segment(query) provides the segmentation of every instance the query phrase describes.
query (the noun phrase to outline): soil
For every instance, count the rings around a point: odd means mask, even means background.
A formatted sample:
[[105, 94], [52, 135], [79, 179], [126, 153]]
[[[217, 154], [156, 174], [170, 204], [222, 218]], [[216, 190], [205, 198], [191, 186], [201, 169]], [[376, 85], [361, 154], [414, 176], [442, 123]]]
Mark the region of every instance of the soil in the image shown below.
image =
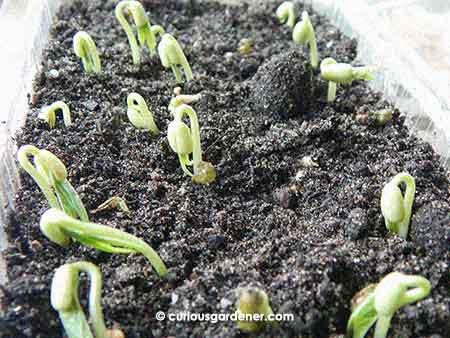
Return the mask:
[[[410, 135], [402, 115], [395, 109], [392, 121], [382, 127], [360, 114], [383, 108], [394, 109], [363, 82], [338, 87], [337, 99], [332, 105], [325, 102], [327, 84], [314, 75], [314, 96], [307, 109], [287, 107], [285, 115], [258, 108], [255, 88], [270, 88], [255, 79], [274, 78], [260, 73], [273, 68], [269, 63], [299, 55], [299, 65], [292, 70], [306, 69], [307, 48], [293, 44], [289, 27], [278, 24], [273, 16], [277, 3], [231, 6], [208, 2], [154, 0], [142, 1], [154, 24], [162, 25], [180, 41], [195, 73], [195, 80], [183, 87], [183, 93], [202, 93], [202, 99], [193, 105], [199, 116], [204, 157], [216, 166], [219, 179], [209, 186], [195, 185], [183, 174], [175, 154], [170, 149], [165, 132], [171, 119], [167, 107], [176, 84], [172, 73], [146, 53], [142, 66], [133, 66], [126, 37], [113, 15], [115, 1], [76, 1], [60, 10], [30, 102], [30, 109], [25, 127], [17, 137], [17, 145], [30, 144], [51, 150], [67, 165], [70, 179], [89, 211], [114, 195], [126, 198], [131, 214], [113, 210], [89, 215], [92, 221], [130, 232], [153, 245], [171, 270], [167, 278], [159, 279], [142, 255], [107, 254], [73, 243], [66, 249], [48, 241], [39, 230], [39, 218], [49, 206], [37, 186], [27, 174], [21, 171], [22, 182], [7, 230], [10, 244], [6, 254], [9, 282], [2, 290], [3, 315], [0, 321], [0, 337], [63, 338], [64, 334], [58, 316], [49, 303], [49, 287], [55, 269], [63, 264], [84, 259], [98, 265], [104, 276], [103, 303], [107, 325], [121, 327], [127, 338], [170, 337], [244, 337], [234, 322], [157, 322], [155, 312], [233, 313], [237, 288], [258, 284], [268, 293], [274, 313], [294, 313], [295, 320], [268, 327], [257, 337], [344, 337], [352, 295], [392, 271], [424, 275], [432, 284], [431, 296], [416, 304], [404, 307], [395, 314], [389, 335], [398, 338], [450, 338], [450, 304], [449, 177], [431, 146]], [[416, 179], [417, 188], [410, 239], [404, 240], [387, 232], [379, 209], [380, 193], [384, 184], [400, 171], [409, 171]], [[319, 15], [309, 12], [315, 26], [320, 57], [332, 56], [342, 62], [355, 62], [356, 44]], [[72, 49], [72, 38], [79, 29], [87, 30], [97, 43], [104, 69], [101, 75], [85, 75]], [[126, 119], [126, 95], [134, 90], [144, 96], [162, 133], [157, 136], [135, 129]], [[54, 130], [36, 117], [41, 107], [58, 100], [63, 100], [72, 108], [74, 125], [66, 129], [60, 116]], [[238, 53], [239, 41], [245, 37], [253, 40], [253, 50], [248, 56]], [[88, 283], [82, 283], [81, 299], [85, 305]]]

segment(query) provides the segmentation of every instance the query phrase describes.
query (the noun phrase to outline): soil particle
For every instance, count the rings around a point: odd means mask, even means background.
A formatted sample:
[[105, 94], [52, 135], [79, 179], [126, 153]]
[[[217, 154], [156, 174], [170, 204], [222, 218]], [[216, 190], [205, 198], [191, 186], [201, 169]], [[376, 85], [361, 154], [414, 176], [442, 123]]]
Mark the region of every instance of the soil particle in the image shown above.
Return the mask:
[[295, 193], [291, 187], [287, 186], [276, 189], [273, 195], [274, 195], [274, 199], [279, 203], [279, 205], [286, 209], [294, 209], [296, 206], [297, 199], [295, 195]]
[[432, 201], [417, 210], [412, 220], [410, 228], [410, 237], [414, 242], [433, 254], [440, 255], [444, 252], [450, 251], [450, 229], [448, 225], [450, 214], [450, 207], [448, 203], [441, 201]]
[[366, 210], [360, 208], [356, 208], [351, 210], [348, 217], [345, 228], [345, 235], [352, 240], [356, 240], [361, 238], [367, 233], [368, 229], [368, 218]]
[[272, 115], [276, 118], [287, 119], [296, 116], [301, 116], [307, 112], [311, 106], [312, 94], [314, 87], [312, 79], [312, 70], [306, 57], [302, 54], [295, 50], [291, 50], [282, 54], [276, 55], [264, 63], [258, 70], [253, 79], [252, 100], [256, 110], [262, 113]]

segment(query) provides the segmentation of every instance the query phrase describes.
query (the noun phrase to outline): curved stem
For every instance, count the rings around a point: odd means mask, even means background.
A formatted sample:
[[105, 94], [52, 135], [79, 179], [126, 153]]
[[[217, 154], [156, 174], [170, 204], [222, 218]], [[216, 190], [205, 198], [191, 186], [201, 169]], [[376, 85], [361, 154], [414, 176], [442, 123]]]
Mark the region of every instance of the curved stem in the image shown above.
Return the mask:
[[179, 106], [176, 110], [176, 118], [181, 120], [185, 114], [188, 116], [190, 121], [190, 126], [192, 138], [193, 148], [193, 159], [194, 175], [198, 173], [199, 166], [202, 161], [202, 155], [200, 135], [200, 129], [198, 121], [197, 115], [193, 109], [193, 108], [185, 104]]
[[424, 298], [430, 293], [431, 289], [431, 285], [429, 281], [425, 278], [420, 276], [404, 276], [404, 286], [411, 288], [404, 293], [401, 297], [400, 306], [403, 306], [415, 302]]
[[107, 338], [106, 331], [107, 331], [104, 320], [101, 303], [102, 281], [102, 276], [100, 271], [94, 264], [86, 262], [78, 262], [71, 264], [75, 269], [86, 272], [89, 276], [90, 280], [89, 303], [89, 310], [90, 318], [92, 322], [94, 329], [96, 338]]
[[191, 165], [193, 164], [189, 159], [189, 155], [187, 154], [178, 154], [180, 164], [181, 164], [182, 169], [186, 175], [191, 176], [191, 177], [195, 175], [188, 170], [187, 165]]
[[66, 127], [69, 127], [72, 123], [70, 110], [66, 103], [62, 101], [57, 101], [50, 106], [49, 111], [50, 111], [54, 114], [57, 109], [61, 109], [63, 116], [64, 123]]
[[126, 19], [123, 12], [127, 5], [128, 6], [129, 1], [122, 1], [116, 6], [115, 13], [116, 17], [119, 22], [123, 28], [127, 36], [130, 46], [132, 52], [133, 64], [140, 64], [140, 53], [138, 43], [130, 25]]
[[379, 317], [376, 323], [375, 329], [374, 338], [386, 338], [389, 328], [392, 316], [379, 316]]
[[289, 1], [287, 1], [283, 3], [277, 8], [276, 14], [277, 18], [280, 22], [281, 23], [286, 23], [289, 27], [293, 28], [295, 24], [296, 18], [295, 8], [293, 3]]
[[89, 338], [93, 338], [87, 319], [80, 304], [78, 295], [79, 275], [78, 269], [74, 268], [73, 264], [67, 264], [58, 268], [53, 276], [51, 288], [51, 305], [58, 313], [66, 334], [70, 338], [78, 338], [82, 337]]
[[155, 36], [156, 38], [159, 33], [160, 37], [161, 37], [165, 34], [165, 30], [162, 26], [158, 25], [153, 25], [152, 27], [151, 25], [151, 30]]
[[[75, 219], [55, 209], [49, 209], [41, 218], [41, 227], [54, 228], [58, 228], [67, 235], [86, 245], [94, 246], [96, 242], [105, 244], [112, 248], [117, 246], [119, 250], [126, 249], [142, 253], [150, 262], [158, 274], [163, 277], [167, 272], [167, 268], [156, 252], [146, 243], [142, 240], [130, 234], [110, 227], [94, 223], [83, 222]], [[103, 249], [99, 246], [96, 246], [97, 249]], [[54, 241], [53, 237], [48, 239]], [[46, 237], [49, 233], [47, 230]]]
[[31, 176], [38, 185], [45, 196], [47, 200], [51, 207], [59, 210], [63, 210], [62, 209], [55, 194], [51, 188], [48, 177], [43, 176], [37, 169], [33, 166], [28, 158], [28, 155], [37, 156], [39, 153], [39, 149], [33, 146], [29, 145], [25, 145], [20, 148], [18, 152], [18, 159], [19, 163], [24, 170]]
[[176, 64], [172, 65], [171, 66], [172, 72], [174, 73], [176, 80], [178, 83], [182, 83], [183, 81], [181, 73]]
[[416, 188], [415, 181], [413, 177], [407, 173], [401, 173], [394, 177], [393, 182], [397, 186], [403, 182], [406, 186], [406, 189], [403, 200], [404, 210], [404, 217], [402, 221], [398, 225], [398, 234], [403, 238], [407, 238], [412, 212], [412, 208], [414, 201], [415, 194]]
[[185, 62], [183, 62], [182, 66], [185, 74], [186, 80], [186, 82], [188, 82], [193, 79], [193, 75], [192, 70], [185, 56]]

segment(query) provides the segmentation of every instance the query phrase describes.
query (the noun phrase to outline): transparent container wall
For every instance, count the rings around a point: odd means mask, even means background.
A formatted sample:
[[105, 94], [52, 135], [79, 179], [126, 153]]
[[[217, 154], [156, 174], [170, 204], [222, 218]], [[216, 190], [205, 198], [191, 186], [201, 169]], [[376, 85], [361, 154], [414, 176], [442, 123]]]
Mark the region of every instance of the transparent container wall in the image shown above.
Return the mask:
[[[412, 132], [431, 143], [442, 156], [443, 163], [449, 168], [450, 160], [450, 31], [446, 29], [450, 20], [450, 0], [306, 0], [305, 3], [327, 17], [346, 34], [358, 40], [358, 58], [361, 63], [374, 65], [380, 68], [375, 81], [371, 84], [374, 88], [383, 92], [386, 98], [396, 104], [407, 116], [407, 120]], [[31, 92], [32, 79], [38, 70], [42, 51], [46, 44], [50, 25], [57, 9], [65, 0], [0, 0], [0, 88], [0, 204], [0, 249], [6, 247], [4, 227], [8, 210], [13, 208], [14, 196], [18, 186], [17, 166], [15, 162], [16, 147], [14, 143], [14, 134], [22, 124], [26, 116], [28, 104], [27, 94]], [[5, 280], [5, 267], [0, 258], [0, 283]], [[227, 1], [239, 3], [239, 0]], [[247, 0], [254, 3], [259, 0]]]
[[442, 164], [449, 168], [450, 164], [450, 31], [448, 27], [450, 20], [450, 0], [344, 0], [340, 1], [328, 0], [312, 0], [313, 6], [321, 13], [326, 15], [346, 34], [358, 39], [358, 57], [362, 62], [378, 66], [380, 73], [371, 85], [377, 90], [383, 92], [385, 97], [396, 105], [407, 117], [408, 125], [412, 133], [431, 143], [441, 156]]

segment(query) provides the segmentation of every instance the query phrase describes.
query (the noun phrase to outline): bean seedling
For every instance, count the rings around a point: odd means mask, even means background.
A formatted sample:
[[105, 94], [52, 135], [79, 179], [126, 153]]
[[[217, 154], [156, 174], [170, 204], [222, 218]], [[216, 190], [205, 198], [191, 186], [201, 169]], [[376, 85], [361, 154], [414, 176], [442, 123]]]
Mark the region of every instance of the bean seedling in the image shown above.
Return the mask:
[[[127, 1], [125, 0], [118, 3], [115, 9], [115, 16], [123, 28], [127, 36], [132, 53], [133, 63], [137, 65], [141, 63], [140, 51], [138, 45], [138, 41], [141, 47], [147, 46], [152, 57], [156, 51], [156, 35], [158, 34], [163, 35], [165, 31], [163, 27], [156, 25], [151, 26], [150, 21], [142, 5], [139, 1]], [[125, 12], [127, 9], [130, 13], [136, 26], [138, 39], [137, 41], [132, 29], [125, 16]]]
[[109, 338], [115, 336], [124, 336], [120, 330], [107, 330], [105, 325], [101, 303], [102, 279], [102, 275], [99, 269], [94, 264], [87, 262], [81, 261], [76, 263], [66, 264], [57, 269], [52, 280], [51, 291], [51, 305], [58, 313], [68, 338], [93, 338], [94, 336], [91, 331], [86, 317], [80, 304], [78, 294], [79, 274], [84, 271], [89, 277], [90, 281], [89, 302], [89, 314], [95, 334], [95, 338]]
[[143, 254], [149, 261], [159, 276], [164, 276], [167, 272], [166, 266], [156, 252], [146, 243], [142, 240], [130, 234], [107, 226], [77, 220], [56, 209], [48, 209], [41, 217], [40, 224], [40, 228], [43, 233], [48, 239], [61, 246], [68, 246], [73, 238], [82, 244], [108, 253], [118, 253], [122, 254], [137, 253]]
[[309, 43], [310, 53], [310, 63], [315, 70], [318, 66], [319, 60], [318, 55], [317, 46], [314, 29], [307, 12], [303, 10], [302, 16], [302, 20], [295, 25], [293, 32], [293, 39], [295, 43], [302, 44]]
[[57, 101], [50, 105], [50, 106], [43, 109], [43, 112], [39, 113], [38, 118], [44, 120], [49, 124], [50, 128], [54, 128], [56, 123], [56, 113], [57, 109], [62, 111], [64, 123], [66, 127], [69, 127], [72, 123], [70, 110], [66, 103], [62, 101]]
[[[178, 154], [180, 164], [184, 172], [189, 176], [191, 176], [194, 183], [205, 184], [212, 183], [216, 178], [216, 171], [214, 167], [211, 163], [202, 160], [202, 154], [200, 138], [200, 130], [197, 115], [193, 108], [185, 104], [181, 104], [173, 109], [174, 120], [168, 125], [168, 138], [169, 144], [173, 151]], [[190, 121], [190, 128], [182, 121], [185, 114], [188, 116]], [[193, 173], [186, 167], [189, 165], [193, 165]], [[192, 152], [193, 158], [192, 162], [188, 157]]]
[[[240, 318], [244, 317], [246, 320], [238, 320], [237, 324], [240, 330], [250, 333], [254, 333], [260, 331], [264, 328], [266, 322], [264, 319], [273, 314], [273, 312], [270, 306], [268, 297], [265, 291], [258, 288], [247, 288], [242, 290], [236, 306], [237, 308], [237, 313]], [[253, 317], [259, 315], [261, 320], [256, 320], [252, 321], [251, 318], [247, 319], [249, 317]]]
[[369, 330], [376, 322], [374, 338], [386, 338], [389, 328], [391, 320], [397, 310], [406, 305], [411, 304], [428, 296], [431, 289], [431, 285], [429, 281], [423, 277], [414, 275], [408, 275], [396, 272], [392, 272], [386, 276], [375, 286], [370, 286], [362, 291], [364, 293], [356, 303], [348, 322], [347, 329], [347, 337], [354, 338], [363, 338]]
[[[67, 179], [67, 170], [62, 161], [49, 151], [45, 150], [41, 150], [31, 145], [25, 145], [20, 148], [18, 152], [18, 161], [21, 166], [36, 182], [47, 199], [51, 207], [63, 211], [68, 215], [72, 217], [78, 217], [83, 221], [88, 221], [88, 214], [80, 198], [75, 190]], [[29, 159], [28, 156], [33, 156], [34, 166]]]
[[76, 55], [81, 58], [85, 72], [88, 73], [101, 73], [101, 63], [94, 40], [90, 36], [89, 34], [83, 31], [80, 31], [74, 36], [73, 41], [73, 47]]
[[355, 80], [364, 80], [369, 81], [374, 79], [373, 74], [374, 68], [366, 66], [357, 67], [353, 67], [352, 65], [344, 63], [338, 63], [332, 58], [327, 58], [322, 61], [320, 66], [321, 74], [322, 79], [329, 81], [328, 93], [327, 98], [328, 102], [334, 101], [336, 97], [336, 91], [337, 83], [344, 84], [351, 84]]
[[127, 114], [128, 118], [133, 125], [137, 128], [141, 129], [150, 130], [152, 133], [157, 134], [160, 132], [154, 121], [153, 114], [149, 109], [143, 97], [136, 93], [130, 93], [127, 98], [127, 103], [128, 107]]
[[177, 40], [173, 36], [169, 34], [164, 34], [158, 46], [158, 51], [162, 64], [166, 68], [171, 68], [173, 72], [178, 83], [182, 83], [183, 81], [182, 75], [178, 67], [182, 68], [185, 76], [186, 82], [192, 81], [193, 76], [191, 68], [183, 51]]
[[[408, 232], [412, 211], [416, 188], [414, 178], [407, 173], [399, 173], [388, 183], [383, 188], [381, 196], [381, 210], [385, 220], [386, 228], [390, 231], [397, 234], [402, 238], [406, 239]], [[399, 186], [402, 183], [406, 184], [406, 188], [404, 197]]]
[[174, 114], [176, 108], [182, 105], [183, 104], [189, 105], [198, 101], [201, 99], [201, 94], [177, 94], [176, 96], [172, 98], [169, 104], [168, 108], [171, 114]]
[[293, 28], [295, 24], [297, 17], [295, 9], [295, 5], [291, 2], [289, 1], [285, 1], [287, 2], [283, 2], [277, 9], [276, 12], [276, 16], [280, 23], [284, 24], [285, 23], [291, 28]]

